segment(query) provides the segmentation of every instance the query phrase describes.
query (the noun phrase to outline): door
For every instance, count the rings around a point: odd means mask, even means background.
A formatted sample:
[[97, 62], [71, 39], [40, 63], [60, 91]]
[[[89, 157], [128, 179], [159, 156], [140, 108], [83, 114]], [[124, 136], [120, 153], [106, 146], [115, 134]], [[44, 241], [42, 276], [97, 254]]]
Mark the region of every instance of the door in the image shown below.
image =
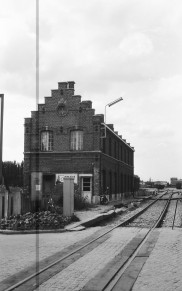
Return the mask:
[[2, 196], [2, 218], [4, 218], [5, 214], [5, 198], [6, 197]]
[[92, 178], [90, 177], [82, 177], [82, 196], [87, 199], [89, 203], [91, 203], [92, 193]]

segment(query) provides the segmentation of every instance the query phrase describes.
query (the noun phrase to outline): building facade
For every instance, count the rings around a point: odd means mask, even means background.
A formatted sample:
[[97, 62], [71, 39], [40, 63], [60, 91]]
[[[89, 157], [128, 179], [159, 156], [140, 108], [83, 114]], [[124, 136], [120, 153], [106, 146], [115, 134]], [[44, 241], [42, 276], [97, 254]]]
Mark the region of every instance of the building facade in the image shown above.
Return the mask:
[[178, 185], [176, 184], [181, 184], [182, 186], [182, 179], [179, 179], [175, 177], [171, 177], [173, 178], [170, 178], [170, 183], [172, 187], [176, 187]]
[[[51, 97], [45, 97], [45, 103], [38, 105], [38, 111], [31, 111], [31, 118], [25, 118], [24, 149], [24, 187], [29, 187], [31, 201], [38, 199], [41, 201], [45, 201], [50, 197], [52, 190], [56, 183], [62, 182], [65, 176], [72, 176], [82, 196], [87, 197], [88, 201], [95, 203], [99, 203], [99, 195], [106, 193], [109, 199], [116, 199], [127, 193], [133, 192], [134, 178], [134, 148], [115, 132], [113, 125], [104, 125], [104, 114], [95, 114], [91, 101], [82, 101], [80, 95], [74, 95], [75, 82], [71, 81], [69, 82], [58, 82], [58, 89], [52, 91]], [[103, 131], [105, 135], [106, 129], [106, 137], [103, 136]]]

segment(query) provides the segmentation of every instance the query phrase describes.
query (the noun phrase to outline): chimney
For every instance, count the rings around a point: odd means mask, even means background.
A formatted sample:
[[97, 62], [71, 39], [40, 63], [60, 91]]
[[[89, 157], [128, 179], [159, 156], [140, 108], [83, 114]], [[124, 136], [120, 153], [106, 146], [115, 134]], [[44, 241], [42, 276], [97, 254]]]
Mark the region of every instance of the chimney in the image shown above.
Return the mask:
[[73, 81], [68, 81], [68, 89], [74, 89], [75, 82]]
[[58, 82], [58, 89], [66, 89], [68, 85], [68, 83], [66, 82]]

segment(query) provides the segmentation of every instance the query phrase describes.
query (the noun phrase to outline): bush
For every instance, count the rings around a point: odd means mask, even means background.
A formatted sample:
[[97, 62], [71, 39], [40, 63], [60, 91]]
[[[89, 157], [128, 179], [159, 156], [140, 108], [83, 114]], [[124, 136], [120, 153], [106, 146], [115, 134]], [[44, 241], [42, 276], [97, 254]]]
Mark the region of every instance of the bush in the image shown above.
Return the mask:
[[76, 210], [80, 210], [87, 209], [91, 207], [91, 204], [87, 201], [88, 200], [80, 195], [81, 194], [75, 193], [74, 198], [74, 209]]
[[1, 219], [0, 222], [0, 229], [5, 229], [21, 231], [22, 230], [33, 230], [38, 229], [43, 230], [50, 229], [48, 230], [55, 229], [61, 229], [63, 228], [70, 223], [79, 221], [79, 220], [74, 214], [70, 217], [68, 216], [64, 216], [56, 211], [52, 212], [53, 211], [40, 211], [42, 212], [37, 212], [33, 213], [29, 212], [23, 215], [19, 215], [12, 216], [7, 219]]
[[156, 184], [155, 187], [159, 190], [160, 190], [164, 189], [164, 185], [160, 184]]
[[[93, 207], [95, 206], [91, 204], [90, 204], [87, 199], [87, 198], [82, 197], [77, 184], [74, 184], [74, 209], [76, 210], [80, 210], [87, 209]], [[57, 183], [54, 188], [51, 195], [54, 207], [53, 207], [55, 211], [56, 206], [57, 208], [58, 206], [61, 210], [61, 207], [63, 207], [63, 183]], [[50, 208], [49, 206], [49, 210], [54, 211]]]

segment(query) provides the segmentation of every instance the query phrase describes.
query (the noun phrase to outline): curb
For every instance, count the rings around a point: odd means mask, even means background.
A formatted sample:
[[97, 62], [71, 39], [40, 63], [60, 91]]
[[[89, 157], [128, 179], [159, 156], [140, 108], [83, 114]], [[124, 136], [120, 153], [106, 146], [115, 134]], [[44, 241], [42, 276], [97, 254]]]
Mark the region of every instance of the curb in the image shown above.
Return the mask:
[[28, 230], [23, 231], [7, 230], [0, 230], [0, 234], [8, 235], [12, 235], [27, 234], [34, 234], [49, 233], [59, 233], [66, 232], [66, 229], [57, 229], [52, 230], [32, 230], [28, 231]]
[[[114, 216], [126, 211], [128, 209], [124, 207], [120, 207], [122, 208], [116, 208], [113, 210], [109, 210], [108, 212], [99, 214], [94, 217], [93, 218], [78, 222], [75, 222], [77, 223], [71, 225], [67, 225], [64, 229], [44, 230], [27, 230], [23, 231], [5, 230], [0, 230], [0, 234], [8, 235], [31, 234], [53, 233], [61, 233], [69, 231], [78, 231], [83, 230], [87, 227], [93, 226], [94, 225], [104, 220], [114, 217]], [[148, 199], [151, 197], [147, 197]]]
[[123, 208], [118, 208], [114, 210], [111, 210], [106, 213], [102, 214], [99, 214], [91, 219], [88, 219], [84, 221], [79, 222], [74, 225], [67, 226], [66, 229], [68, 231], [82, 230], [86, 228], [94, 225], [104, 220], [114, 217], [116, 215], [120, 214], [125, 211], [126, 211], [126, 208], [125, 208], [121, 207]]
[[93, 225], [106, 219], [114, 217], [115, 215], [120, 213], [124, 211], [123, 210], [117, 209], [115, 210], [111, 210], [106, 213], [102, 214], [99, 214], [93, 218], [82, 221], [76, 223], [71, 225], [67, 225], [64, 229], [50, 230], [38, 230], [22, 231], [6, 230], [2, 230], [1, 229], [0, 234], [10, 235], [21, 234], [32, 234], [51, 233], [60, 233], [74, 230], [83, 230], [87, 227], [89, 227]]

